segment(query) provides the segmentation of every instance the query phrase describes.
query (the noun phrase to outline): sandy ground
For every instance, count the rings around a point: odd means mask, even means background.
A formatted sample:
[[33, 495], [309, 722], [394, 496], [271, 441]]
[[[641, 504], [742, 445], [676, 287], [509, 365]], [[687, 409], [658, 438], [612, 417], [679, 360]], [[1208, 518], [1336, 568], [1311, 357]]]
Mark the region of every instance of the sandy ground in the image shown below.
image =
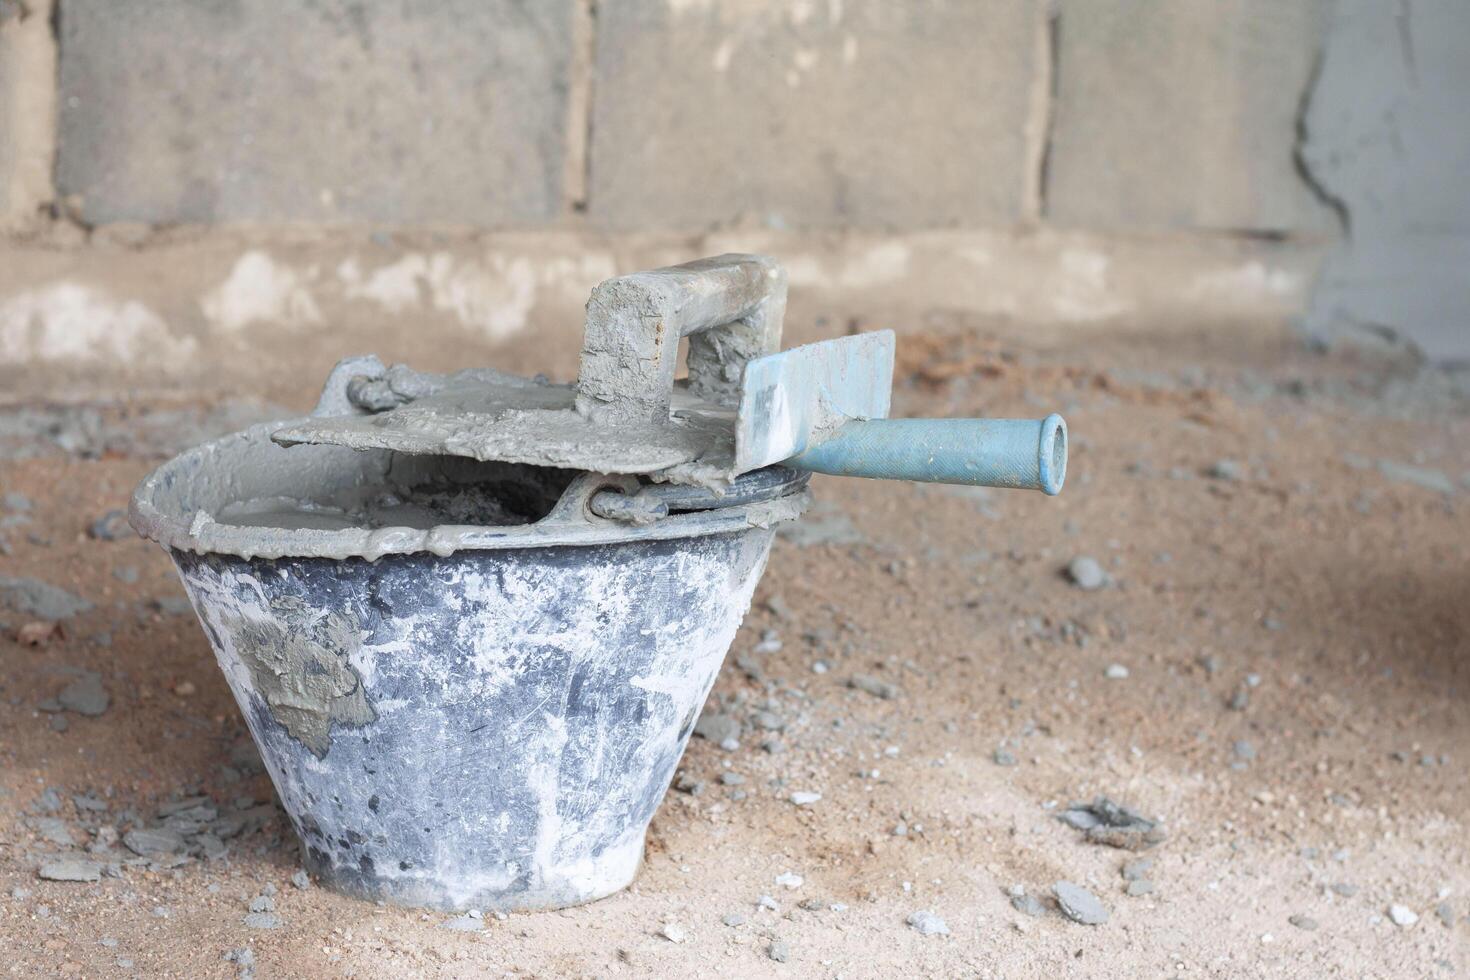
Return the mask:
[[[654, 821], [644, 869], [631, 890], [584, 908], [487, 919], [478, 933], [444, 929], [449, 916], [373, 906], [291, 883], [297, 855], [288, 825], [268, 809], [212, 858], [148, 862], [113, 840], [172, 800], [198, 793], [222, 816], [272, 799], [244, 740], [244, 726], [163, 552], [131, 536], [98, 541], [87, 528], [125, 497], [168, 445], [243, 420], [237, 405], [211, 414], [135, 396], [126, 411], [9, 413], [0, 427], [0, 576], [41, 578], [95, 603], [35, 646], [16, 641], [35, 617], [0, 607], [0, 975], [153, 977], [784, 976], [1452, 977], [1470, 975], [1470, 841], [1463, 818], [1470, 800], [1470, 614], [1466, 606], [1470, 403], [1449, 379], [1385, 362], [1312, 354], [1283, 341], [1233, 351], [1202, 343], [1093, 342], [1073, 349], [944, 337], [906, 336], [898, 407], [903, 413], [1021, 415], [1064, 410], [1074, 435], [1069, 483], [1062, 497], [821, 479], [819, 509], [777, 547], [710, 706], [746, 724], [738, 751], [695, 738], [681, 766], [692, 793], [671, 790]], [[1147, 853], [1152, 893], [1130, 897], [1121, 867], [1141, 855], [1089, 842], [1056, 818], [1067, 805], [1103, 793], [1161, 821], [1169, 837]], [[118, 865], [118, 876], [87, 883], [38, 880], [37, 867], [64, 852]], [[42, 710], [85, 671], [98, 673], [110, 703], [99, 716]], [[1100, 926], [1070, 922], [1051, 898], [1060, 879], [1090, 889], [1110, 915]], [[1063, 573], [1079, 555], [1096, 559], [1107, 583], [1084, 591]], [[248, 903], [272, 889], [276, 929], [247, 927]], [[861, 672], [902, 689], [889, 700], [847, 686]], [[907, 923], [918, 910], [940, 916], [949, 934], [927, 935]], [[764, 751], [756, 714], [782, 729], [783, 752]], [[1037, 916], [1012, 907], [1015, 885], [1041, 900]], [[808, 807], [789, 802], [796, 791], [822, 794]], [[1395, 925], [1394, 904], [1419, 918]]]

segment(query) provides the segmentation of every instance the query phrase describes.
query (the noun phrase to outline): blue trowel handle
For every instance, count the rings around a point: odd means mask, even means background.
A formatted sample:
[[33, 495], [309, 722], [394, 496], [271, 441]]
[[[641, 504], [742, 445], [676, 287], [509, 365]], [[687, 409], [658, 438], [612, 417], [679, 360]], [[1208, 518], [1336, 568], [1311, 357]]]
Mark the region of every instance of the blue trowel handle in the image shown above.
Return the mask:
[[968, 419], [885, 419], [847, 422], [829, 439], [784, 462], [786, 466], [833, 475], [1040, 490], [1052, 496], [1061, 490], [1065, 475], [1067, 454], [1066, 427], [1061, 415], [1053, 414], [1041, 420]]

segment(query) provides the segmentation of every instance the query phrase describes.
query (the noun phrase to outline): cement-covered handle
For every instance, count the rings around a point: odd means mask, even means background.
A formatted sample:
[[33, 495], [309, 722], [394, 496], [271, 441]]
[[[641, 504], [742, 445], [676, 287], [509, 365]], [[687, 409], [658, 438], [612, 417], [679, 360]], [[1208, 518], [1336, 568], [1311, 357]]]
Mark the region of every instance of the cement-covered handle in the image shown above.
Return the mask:
[[675, 266], [613, 278], [598, 285], [589, 300], [577, 390], [577, 411], [598, 419], [664, 422], [668, 417], [680, 338], [690, 336], [688, 361], [690, 389], [704, 400], [736, 407], [745, 363], [779, 348], [787, 285], [785, 272], [773, 258], [755, 255], [729, 254]]
[[889, 419], [846, 422], [831, 438], [785, 462], [785, 466], [834, 475], [1041, 490], [1052, 496], [1061, 490], [1065, 477], [1067, 454], [1066, 425], [1058, 414], [1039, 420], [968, 419]]

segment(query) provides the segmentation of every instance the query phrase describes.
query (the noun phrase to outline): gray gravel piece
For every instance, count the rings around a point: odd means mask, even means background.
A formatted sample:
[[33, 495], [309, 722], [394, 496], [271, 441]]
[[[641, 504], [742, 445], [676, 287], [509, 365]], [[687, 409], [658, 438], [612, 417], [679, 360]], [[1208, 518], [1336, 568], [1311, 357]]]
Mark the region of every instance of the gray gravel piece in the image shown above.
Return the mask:
[[993, 756], [994, 762], [998, 765], [1005, 767], [1017, 766], [1019, 761], [1015, 754], [1005, 747], [997, 747], [994, 751]]
[[35, 579], [0, 576], [0, 603], [20, 613], [55, 622], [90, 611], [93, 607], [92, 603], [60, 588]]
[[108, 511], [90, 524], [88, 528], [88, 535], [95, 540], [104, 541], [115, 541], [125, 536], [131, 537], [134, 533], [128, 523], [126, 511], [119, 509], [114, 509]]
[[1318, 921], [1309, 916], [1300, 913], [1289, 916], [1288, 922], [1298, 928], [1307, 931], [1316, 931], [1319, 927]]
[[24, 494], [17, 492], [9, 492], [4, 495], [3, 501], [6, 509], [19, 512], [28, 511], [32, 508], [32, 501]]
[[908, 915], [907, 924], [924, 935], [950, 935], [950, 930], [944, 920], [932, 911], [921, 910]]
[[1102, 588], [1107, 582], [1107, 575], [1097, 560], [1089, 556], [1077, 556], [1067, 566], [1067, 576], [1077, 588], [1087, 591], [1093, 591]]
[[790, 960], [790, 949], [788, 943], [781, 941], [774, 941], [768, 946], [767, 953], [770, 959], [784, 964]]
[[244, 916], [243, 922], [246, 927], [254, 929], [276, 929], [282, 925], [282, 920], [272, 912], [253, 912]]
[[1429, 468], [1415, 466], [1381, 458], [1377, 463], [1377, 468], [1388, 479], [1417, 486], [1424, 489], [1446, 495], [1453, 495], [1456, 491], [1455, 482], [1441, 471]]
[[738, 913], [730, 913], [723, 916], [721, 921], [724, 925], [734, 928], [744, 925], [748, 920], [744, 914]]
[[292, 885], [298, 889], [304, 890], [310, 888], [312, 884], [309, 874], [303, 869], [298, 869], [292, 876], [290, 880]]
[[97, 862], [79, 858], [62, 858], [44, 864], [36, 871], [39, 877], [46, 880], [70, 882], [94, 882], [99, 880], [104, 867]]
[[59, 703], [66, 709], [81, 715], [95, 717], [104, 713], [110, 705], [110, 697], [102, 683], [100, 675], [94, 672], [87, 672], [63, 688], [58, 697]]
[[1167, 834], [1157, 821], [1146, 817], [1104, 796], [1098, 796], [1090, 803], [1070, 805], [1058, 818], [1084, 832], [1085, 838], [1090, 842], [1128, 850], [1143, 850], [1154, 846], [1166, 839]]
[[729, 715], [706, 711], [700, 717], [694, 728], [694, 734], [717, 744], [730, 740], [739, 740], [743, 727], [740, 721]]
[[1142, 880], [1146, 878], [1154, 865], [1155, 861], [1154, 857], [1143, 857], [1125, 863], [1120, 870], [1124, 879], [1130, 881]]
[[1230, 459], [1220, 459], [1211, 465], [1208, 471], [1208, 475], [1215, 479], [1234, 482], [1244, 478], [1245, 468], [1240, 462]]
[[901, 695], [901, 689], [893, 684], [867, 674], [856, 674], [848, 679], [848, 686], [885, 700], [895, 699]]
[[165, 828], [133, 828], [123, 835], [123, 843], [128, 849], [141, 856], [178, 853], [184, 849], [185, 842], [182, 836], [176, 832]]
[[1010, 894], [1010, 903], [1015, 910], [1031, 917], [1038, 917], [1043, 914], [1045, 908], [1037, 897], [1029, 893], [1023, 892]]
[[38, 817], [32, 821], [33, 828], [40, 837], [50, 843], [65, 847], [74, 847], [75, 843], [70, 825], [60, 818], [52, 817]]
[[1446, 928], [1453, 928], [1455, 921], [1455, 916], [1454, 911], [1449, 902], [1440, 902], [1435, 909], [1435, 915]]
[[1094, 925], [1102, 924], [1108, 921], [1109, 915], [1107, 910], [1091, 892], [1073, 883], [1066, 881], [1058, 881], [1053, 886], [1053, 891], [1062, 912], [1070, 919], [1081, 924]]
[[1136, 879], [1128, 882], [1125, 890], [1127, 895], [1131, 897], [1141, 897], [1155, 893], [1156, 887], [1152, 881], [1145, 879]]

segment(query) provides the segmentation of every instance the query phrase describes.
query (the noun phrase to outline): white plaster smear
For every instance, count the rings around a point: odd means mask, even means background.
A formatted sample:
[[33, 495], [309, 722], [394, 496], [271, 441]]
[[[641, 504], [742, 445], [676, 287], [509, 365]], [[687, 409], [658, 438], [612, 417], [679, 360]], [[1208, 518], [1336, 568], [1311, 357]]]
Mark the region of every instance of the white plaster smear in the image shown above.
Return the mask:
[[310, 277], [276, 261], [263, 251], [250, 249], [239, 257], [225, 281], [204, 296], [202, 306], [206, 318], [219, 330], [232, 333], [257, 321], [295, 326], [319, 323], [322, 319], [320, 311], [306, 284]]
[[476, 258], [460, 259], [443, 251], [430, 254], [412, 253], [366, 274], [354, 258], [339, 264], [337, 273], [347, 298], [373, 302], [388, 313], [396, 315], [427, 308], [452, 315], [461, 324], [492, 340], [506, 339], [525, 328], [543, 290], [550, 289], [581, 302], [596, 284], [618, 273], [610, 255], [592, 254], [577, 258], [559, 257], [545, 260], [495, 251]]
[[63, 281], [17, 294], [0, 305], [0, 364], [21, 364], [41, 362], [126, 363], [143, 360], [153, 363], [176, 364], [195, 350], [194, 338], [174, 336], [163, 319], [140, 302], [115, 299], [100, 289]]

